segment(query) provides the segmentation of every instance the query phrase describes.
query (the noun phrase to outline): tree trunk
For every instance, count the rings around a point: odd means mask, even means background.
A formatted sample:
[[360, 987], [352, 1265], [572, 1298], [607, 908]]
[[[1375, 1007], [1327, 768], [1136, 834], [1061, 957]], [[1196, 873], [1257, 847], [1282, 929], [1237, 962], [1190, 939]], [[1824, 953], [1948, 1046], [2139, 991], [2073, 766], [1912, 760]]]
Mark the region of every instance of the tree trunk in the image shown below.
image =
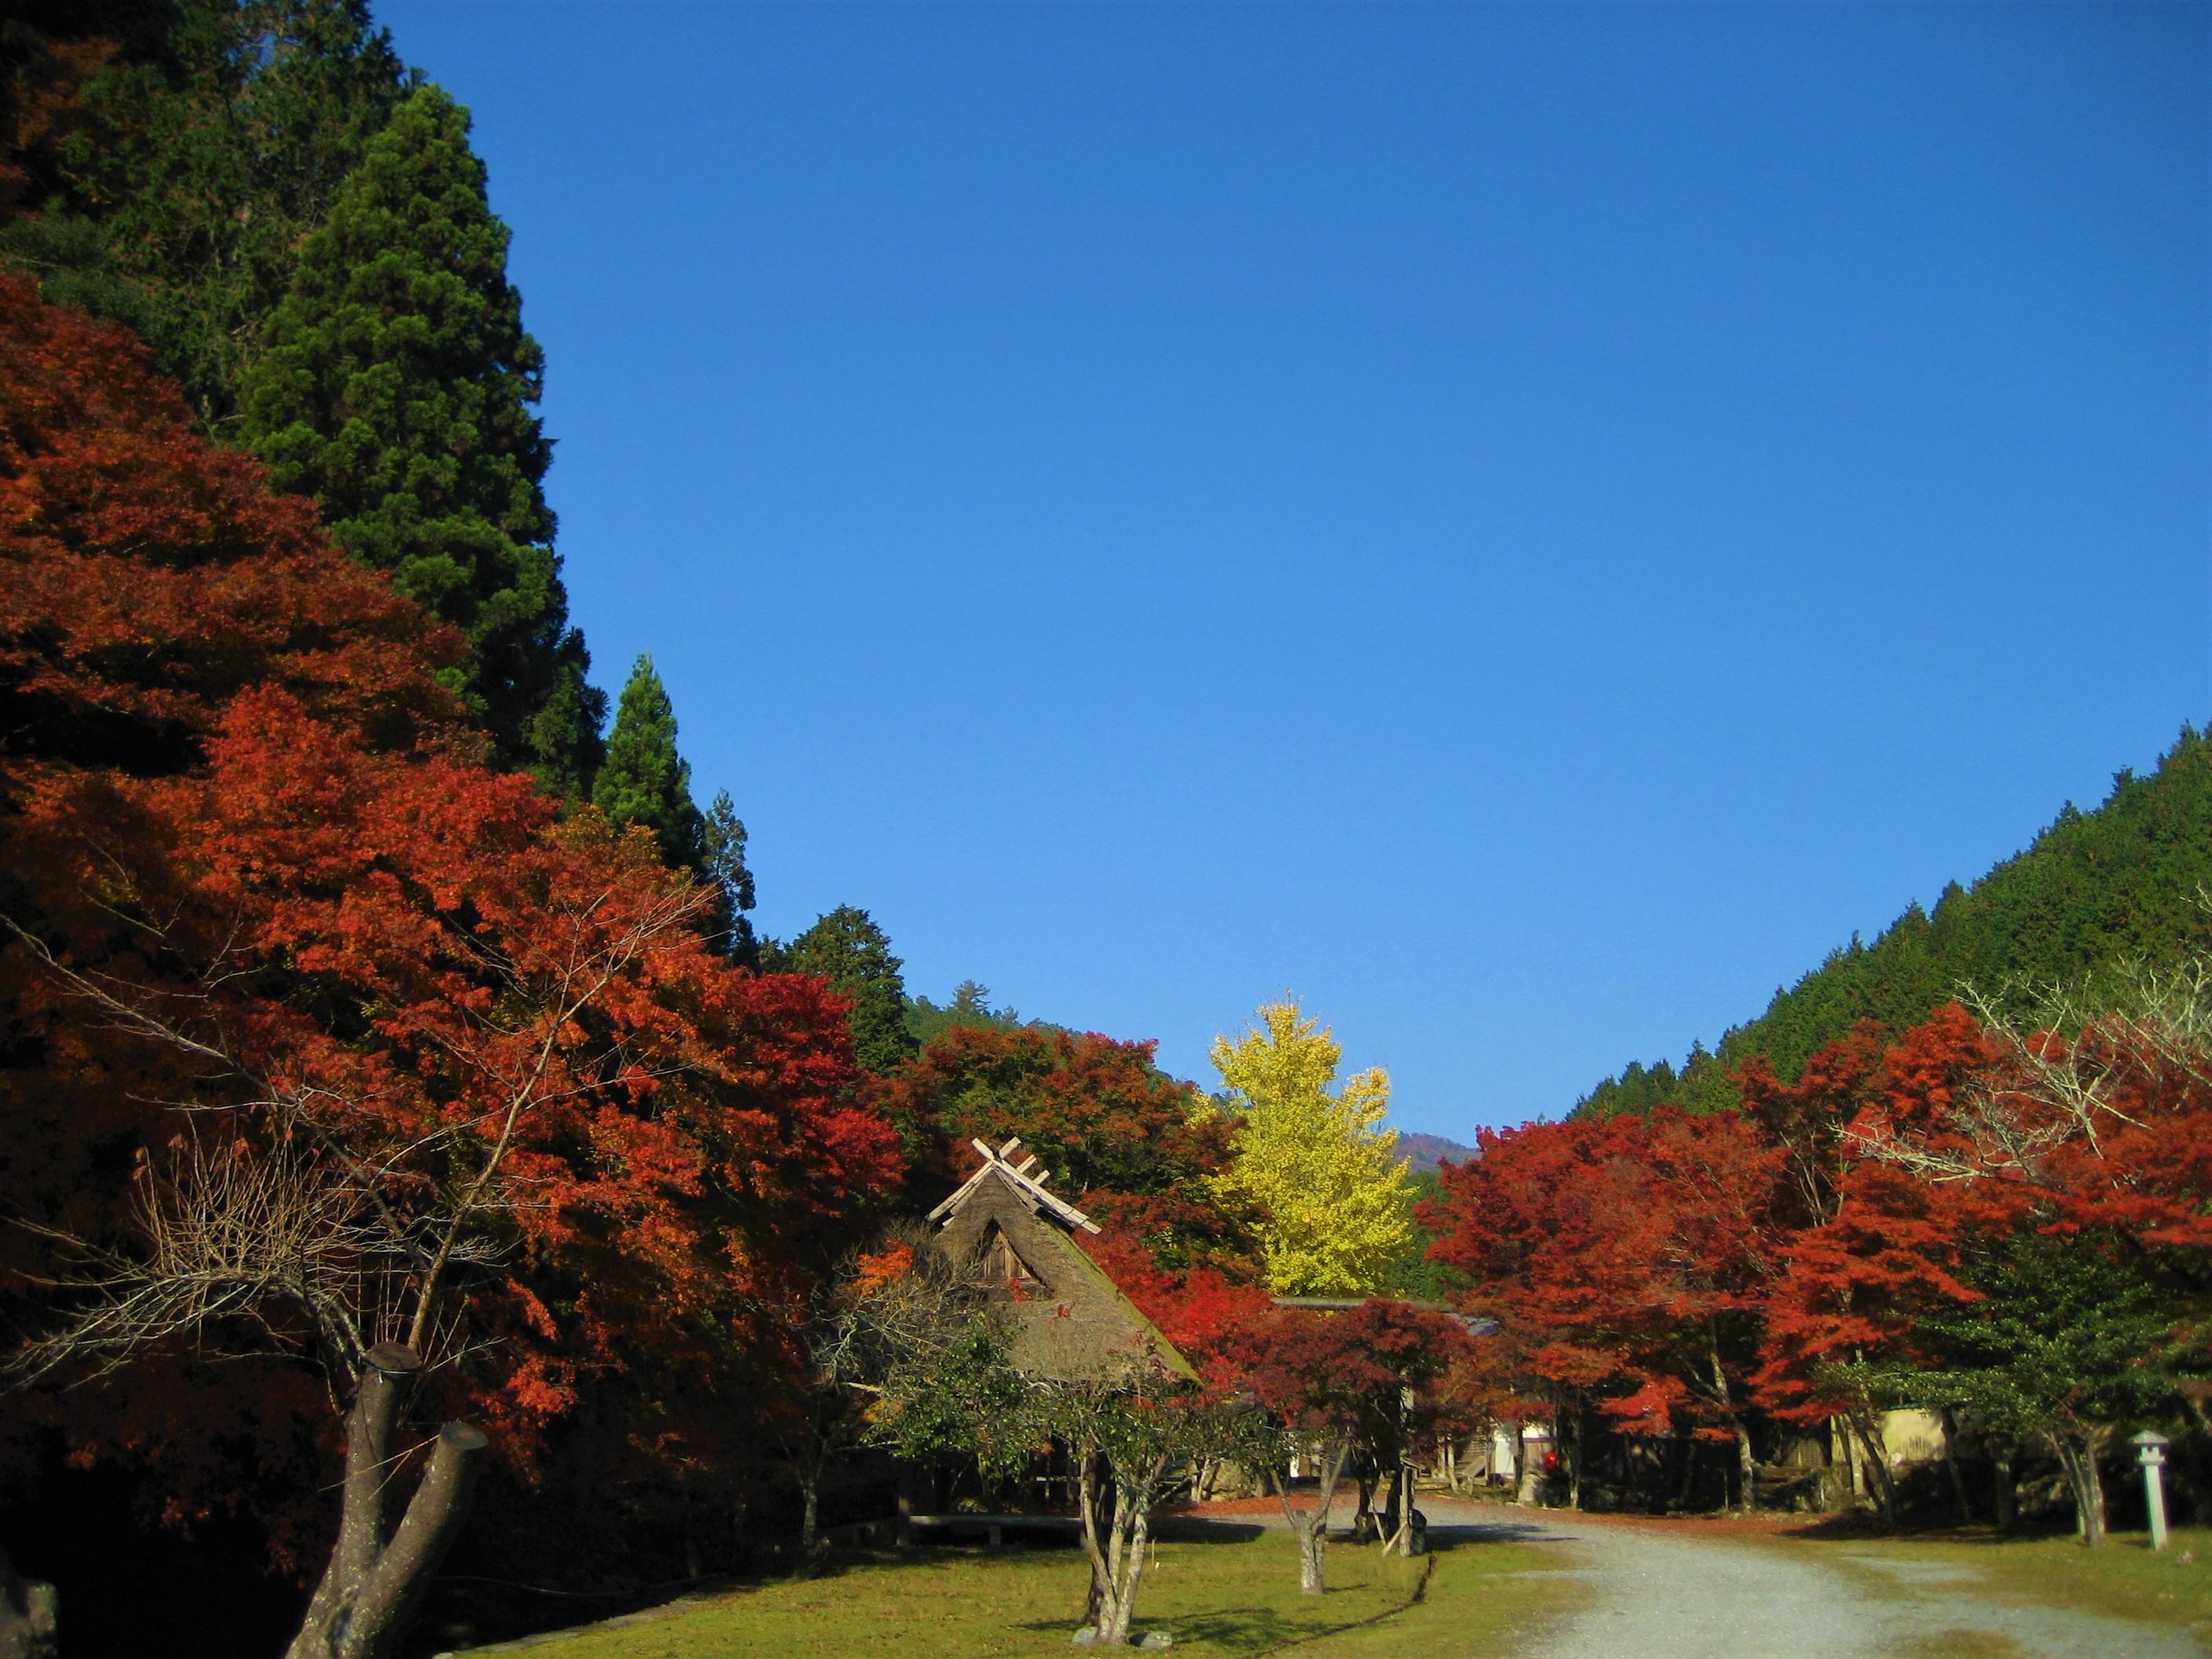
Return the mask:
[[1879, 1516], [1885, 1527], [1894, 1527], [1896, 1516], [1895, 1493], [1884, 1446], [1877, 1432], [1867, 1419], [1871, 1414], [1862, 1411], [1845, 1414], [1846, 1425], [1856, 1437], [1864, 1455], [1860, 1462], [1869, 1487], [1875, 1501]]
[[1410, 1557], [1413, 1553], [1413, 1496], [1415, 1482], [1413, 1418], [1417, 1399], [1411, 1386], [1401, 1386], [1395, 1466], [1393, 1470], [1390, 1529], [1387, 1534], [1386, 1552]]
[[1106, 1466], [1103, 1454], [1091, 1448], [1082, 1453], [1081, 1508], [1085, 1549], [1092, 1567], [1091, 1583], [1086, 1600], [1086, 1620], [1101, 1645], [1125, 1642], [1130, 1613], [1121, 1592], [1127, 1540], [1125, 1525], [1127, 1495]]
[[1672, 1507], [1678, 1510], [1686, 1510], [1692, 1500], [1700, 1443], [1693, 1435], [1685, 1437], [1682, 1474]]
[[1574, 1511], [1580, 1511], [1584, 1446], [1582, 1412], [1577, 1402], [1571, 1409], [1570, 1419], [1571, 1428], [1568, 1451], [1569, 1508]]
[[1993, 1486], [1993, 1509], [1996, 1524], [2000, 1530], [2008, 1530], [2014, 1525], [2016, 1518], [2016, 1497], [2014, 1470], [2014, 1449], [2010, 1441], [1992, 1437], [1990, 1446]]
[[811, 1560], [818, 1540], [820, 1468], [811, 1458], [799, 1462], [799, 1472], [802, 1501], [800, 1548], [802, 1559]]
[[471, 1425], [448, 1422], [440, 1431], [427, 1470], [388, 1541], [386, 1535], [386, 1501], [394, 1462], [392, 1439], [404, 1387], [421, 1365], [414, 1351], [394, 1343], [373, 1348], [349, 1419], [340, 1534], [301, 1628], [288, 1650], [287, 1659], [388, 1659], [411, 1624], [434, 1572], [465, 1519], [474, 1474], [487, 1438]]
[[1149, 1540], [1150, 1509], [1168, 1466], [1165, 1459], [1136, 1472], [1110, 1468], [1102, 1453], [1088, 1449], [1081, 1454], [1080, 1505], [1084, 1546], [1093, 1571], [1085, 1619], [1099, 1644], [1124, 1644], [1127, 1642]]
[[1300, 1525], [1297, 1528], [1299, 1555], [1300, 1589], [1303, 1594], [1318, 1595], [1325, 1593], [1324, 1528], [1319, 1525]]
[[1738, 1465], [1736, 1477], [1738, 1507], [1744, 1510], [1756, 1509], [1756, 1464], [1747, 1429], [1735, 1409], [1724, 1365], [1718, 1349], [1717, 1328], [1709, 1322], [1708, 1330], [1709, 1360], [1716, 1397], [1723, 1410], [1729, 1414], [1738, 1447]]
[[1953, 1496], [1957, 1521], [1963, 1526], [1972, 1522], [1972, 1510], [1957, 1458], [1957, 1431], [1954, 1411], [1946, 1406], [1940, 1411], [1939, 1419], [1943, 1436], [1944, 1463]]
[[1133, 1495], [1122, 1522], [1127, 1542], [1114, 1639], [1118, 1643], [1127, 1643], [1139, 1583], [1146, 1562], [1152, 1498], [1162, 1465], [1139, 1495]]
[[1073, 1449], [1078, 1468], [1078, 1502], [1083, 1545], [1092, 1571], [1083, 1624], [1093, 1632], [1094, 1639], [1103, 1625], [1112, 1591], [1099, 1507], [1106, 1500], [1099, 1480], [1101, 1454], [1093, 1447], [1085, 1446]]
[[1277, 1493], [1287, 1520], [1298, 1540], [1301, 1592], [1317, 1595], [1325, 1593], [1326, 1528], [1334, 1496], [1351, 1452], [1348, 1440], [1340, 1437], [1322, 1451], [1317, 1472], [1317, 1506], [1310, 1510], [1301, 1510], [1291, 1504], [1287, 1479], [1277, 1483]]
[[2048, 1437], [2058, 1456], [2074, 1498], [2077, 1516], [2077, 1533], [2085, 1546], [2094, 1547], [2103, 1545], [2106, 1532], [2106, 1510], [2097, 1457], [2101, 1434], [2093, 1428], [2075, 1433], [2052, 1432]]

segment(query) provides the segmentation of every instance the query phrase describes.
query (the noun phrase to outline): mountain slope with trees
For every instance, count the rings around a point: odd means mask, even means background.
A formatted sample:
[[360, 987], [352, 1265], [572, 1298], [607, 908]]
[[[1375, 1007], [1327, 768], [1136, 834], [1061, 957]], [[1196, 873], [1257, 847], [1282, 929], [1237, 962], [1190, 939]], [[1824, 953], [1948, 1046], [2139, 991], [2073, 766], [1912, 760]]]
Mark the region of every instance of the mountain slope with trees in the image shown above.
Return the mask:
[[1914, 903], [1869, 945], [1855, 939], [1790, 988], [1779, 988], [1761, 1016], [1726, 1033], [1715, 1053], [1695, 1044], [1684, 1065], [1633, 1063], [1577, 1103], [1577, 1114], [1600, 1117], [1670, 1103], [1705, 1111], [1738, 1103], [1731, 1073], [1753, 1056], [1765, 1059], [1784, 1080], [1795, 1081], [1808, 1057], [1867, 1019], [1891, 1036], [1916, 1025], [1969, 985], [2004, 1002], [2033, 986], [2075, 982], [2125, 963], [2166, 965], [2212, 942], [2212, 914], [2203, 896], [2212, 891], [2212, 739], [2188, 726], [2149, 775], [2121, 771], [2106, 802], [2085, 814], [2069, 803], [2024, 852], [1998, 865], [1968, 889], [1951, 883], [1930, 912]]

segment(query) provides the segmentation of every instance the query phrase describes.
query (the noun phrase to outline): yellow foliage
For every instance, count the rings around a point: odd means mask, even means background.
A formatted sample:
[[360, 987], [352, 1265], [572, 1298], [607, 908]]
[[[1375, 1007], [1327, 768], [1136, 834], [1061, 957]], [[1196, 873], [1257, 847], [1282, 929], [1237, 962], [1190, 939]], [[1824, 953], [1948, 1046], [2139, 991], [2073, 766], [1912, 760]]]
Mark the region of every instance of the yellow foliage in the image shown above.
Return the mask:
[[1361, 1295], [1387, 1291], [1411, 1241], [1407, 1164], [1394, 1156], [1397, 1133], [1379, 1127], [1387, 1109], [1389, 1079], [1380, 1066], [1360, 1073], [1332, 1092], [1342, 1051], [1328, 1030], [1303, 1017], [1295, 1000], [1262, 1006], [1258, 1025], [1234, 1041], [1216, 1036], [1212, 1060], [1243, 1108], [1233, 1162], [1215, 1183], [1224, 1194], [1255, 1202], [1267, 1217], [1260, 1231], [1263, 1261], [1272, 1289], [1287, 1295]]

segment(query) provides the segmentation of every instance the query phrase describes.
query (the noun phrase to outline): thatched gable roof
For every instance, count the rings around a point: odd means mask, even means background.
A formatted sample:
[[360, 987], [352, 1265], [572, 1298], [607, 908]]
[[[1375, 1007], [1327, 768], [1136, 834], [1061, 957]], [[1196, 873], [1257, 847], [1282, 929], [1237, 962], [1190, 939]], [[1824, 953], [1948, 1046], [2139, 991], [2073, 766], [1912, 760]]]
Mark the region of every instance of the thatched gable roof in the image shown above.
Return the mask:
[[967, 1265], [991, 1296], [1012, 1304], [1015, 1316], [1013, 1363], [1028, 1375], [1058, 1381], [1108, 1381], [1149, 1371], [1195, 1380], [1189, 1364], [1075, 1241], [1074, 1232], [1101, 1231], [1075, 1206], [1046, 1190], [1048, 1176], [1032, 1155], [1014, 1162], [1021, 1144], [1017, 1138], [995, 1149], [980, 1139], [971, 1142], [984, 1161], [963, 1187], [930, 1214], [941, 1226], [939, 1246], [955, 1261]]

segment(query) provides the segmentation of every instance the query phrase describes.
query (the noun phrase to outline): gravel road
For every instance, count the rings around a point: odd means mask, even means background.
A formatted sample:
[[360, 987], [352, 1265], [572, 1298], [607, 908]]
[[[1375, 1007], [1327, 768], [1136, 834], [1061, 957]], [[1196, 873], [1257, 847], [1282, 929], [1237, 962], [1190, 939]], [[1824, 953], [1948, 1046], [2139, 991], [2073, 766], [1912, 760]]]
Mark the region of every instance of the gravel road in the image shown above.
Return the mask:
[[1650, 1528], [1585, 1520], [1547, 1510], [1500, 1516], [1497, 1507], [1424, 1500], [1432, 1528], [1563, 1543], [1572, 1571], [1586, 1579], [1592, 1596], [1580, 1612], [1527, 1650], [1526, 1659], [1907, 1659], [1925, 1644], [1954, 1632], [1986, 1644], [1983, 1650], [2049, 1659], [2205, 1659], [2205, 1650], [2183, 1632], [1972, 1594], [1978, 1575], [1970, 1567], [1889, 1560], [1872, 1554], [1839, 1557], [1861, 1572], [1799, 1558], [1771, 1545], [1698, 1535], [1665, 1535]]

